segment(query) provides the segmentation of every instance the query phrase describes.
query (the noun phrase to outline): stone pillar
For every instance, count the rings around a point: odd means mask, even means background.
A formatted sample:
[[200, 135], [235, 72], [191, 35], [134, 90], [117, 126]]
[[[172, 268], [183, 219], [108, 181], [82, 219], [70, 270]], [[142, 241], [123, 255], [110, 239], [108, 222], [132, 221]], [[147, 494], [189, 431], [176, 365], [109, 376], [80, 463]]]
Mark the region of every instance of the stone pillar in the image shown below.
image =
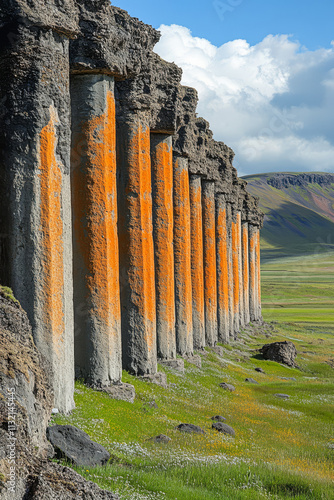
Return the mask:
[[193, 329], [194, 349], [201, 349], [205, 347], [205, 323], [204, 300], [204, 276], [203, 253], [203, 235], [202, 212], [202, 198], [201, 177], [198, 175], [190, 175], [190, 198], [191, 220], [191, 267], [192, 289], [193, 323]]
[[233, 292], [234, 314], [234, 334], [238, 333], [240, 329], [240, 287], [239, 264], [239, 232], [238, 215], [235, 209], [232, 220], [232, 252], [233, 284]]
[[151, 134], [152, 187], [153, 191], [153, 228], [155, 259], [156, 308], [157, 328], [157, 348], [158, 358], [166, 360], [176, 358], [175, 315], [174, 266], [173, 231], [173, 169], [172, 136], [163, 134]]
[[228, 298], [229, 320], [228, 324], [229, 326], [229, 337], [234, 339], [234, 287], [233, 264], [232, 241], [232, 206], [229, 202], [226, 206], [226, 213], [227, 235], [227, 241], [228, 263]]
[[123, 367], [135, 375], [155, 374], [157, 369], [156, 322], [156, 308], [152, 206], [151, 162], [150, 157], [150, 130], [141, 114], [131, 113], [126, 116], [122, 116], [118, 123], [117, 130], [117, 161], [119, 169], [119, 184], [118, 188], [119, 210], [120, 289], [121, 293], [122, 340]]
[[216, 245], [216, 231], [215, 208], [215, 185], [213, 181], [203, 181], [202, 186], [203, 227], [204, 263], [204, 290], [205, 312], [205, 327], [206, 345], [213, 346], [217, 343], [218, 339], [217, 310], [217, 268]]
[[243, 268], [242, 245], [242, 230], [241, 213], [242, 212], [238, 211], [237, 216], [237, 228], [238, 250], [238, 258], [239, 280], [239, 324], [241, 328], [245, 325], [244, 310], [244, 291]]
[[249, 223], [249, 299], [250, 317], [250, 321], [254, 321], [257, 320], [258, 314], [258, 286], [257, 257], [256, 253], [257, 241], [257, 227]]
[[248, 222], [244, 221], [242, 223], [242, 255], [243, 259], [242, 264], [243, 264], [242, 268], [243, 276], [243, 294], [244, 316], [244, 324], [246, 325], [250, 322], [249, 301], [249, 245], [248, 226]]
[[12, 23], [11, 29], [15, 31], [14, 38], [6, 35], [4, 26], [0, 50], [0, 229], [0, 283], [11, 287], [16, 297], [26, 311], [32, 326], [34, 340], [38, 349], [50, 363], [51, 377], [55, 397], [54, 405], [62, 412], [69, 412], [74, 406], [74, 357], [73, 336], [72, 257], [70, 169], [70, 146], [71, 142], [68, 49], [68, 41], [66, 37], [49, 29], [31, 28]]
[[257, 229], [257, 238], [256, 249], [257, 269], [257, 284], [258, 288], [257, 299], [257, 319], [260, 320], [262, 319], [261, 295], [261, 277], [260, 256], [260, 231], [258, 226]]
[[116, 156], [116, 133], [114, 86], [114, 77], [90, 74], [73, 76], [71, 80], [72, 115], [72, 146], [71, 165], [73, 216], [73, 239], [75, 330], [75, 360], [76, 376], [85, 380], [89, 384], [95, 386], [108, 386], [112, 383], [120, 381], [122, 372], [121, 349], [121, 330], [119, 280], [119, 263], [117, 225]]
[[229, 343], [229, 292], [228, 269], [228, 241], [226, 215], [226, 204], [224, 196], [220, 194], [216, 194], [216, 237], [217, 259], [217, 287], [218, 309], [218, 342]]
[[176, 337], [177, 353], [181, 355], [193, 355], [193, 334], [192, 311], [192, 293], [191, 270], [191, 229], [189, 180], [188, 165], [188, 158], [176, 157], [174, 161], [173, 175], [174, 179], [174, 252], [175, 276], [175, 296], [176, 318]]

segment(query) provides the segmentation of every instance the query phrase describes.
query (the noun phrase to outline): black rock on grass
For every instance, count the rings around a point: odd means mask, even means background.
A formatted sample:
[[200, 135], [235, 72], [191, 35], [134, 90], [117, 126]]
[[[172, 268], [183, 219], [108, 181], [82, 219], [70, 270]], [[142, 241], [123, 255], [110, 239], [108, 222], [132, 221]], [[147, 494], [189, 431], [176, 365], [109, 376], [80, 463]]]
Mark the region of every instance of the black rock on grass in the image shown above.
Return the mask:
[[178, 426], [175, 428], [182, 432], [190, 433], [205, 434], [205, 431], [198, 426], [191, 424], [183, 424], [183, 423]]
[[233, 428], [226, 424], [221, 422], [215, 422], [212, 424], [212, 428], [227, 435], [233, 436], [233, 437], [235, 436], [235, 432]]

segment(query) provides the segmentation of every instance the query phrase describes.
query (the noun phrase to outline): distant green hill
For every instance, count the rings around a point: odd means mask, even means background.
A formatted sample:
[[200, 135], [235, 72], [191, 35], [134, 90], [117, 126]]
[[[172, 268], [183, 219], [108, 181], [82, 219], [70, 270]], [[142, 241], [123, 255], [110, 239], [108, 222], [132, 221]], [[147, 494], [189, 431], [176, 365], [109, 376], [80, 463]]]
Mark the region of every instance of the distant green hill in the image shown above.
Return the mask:
[[260, 198], [260, 207], [265, 212], [264, 226], [261, 234], [262, 242], [262, 257], [266, 260], [270, 258], [290, 255], [316, 253], [334, 249], [334, 174], [316, 173], [270, 173], [242, 177], [247, 181], [249, 192]]

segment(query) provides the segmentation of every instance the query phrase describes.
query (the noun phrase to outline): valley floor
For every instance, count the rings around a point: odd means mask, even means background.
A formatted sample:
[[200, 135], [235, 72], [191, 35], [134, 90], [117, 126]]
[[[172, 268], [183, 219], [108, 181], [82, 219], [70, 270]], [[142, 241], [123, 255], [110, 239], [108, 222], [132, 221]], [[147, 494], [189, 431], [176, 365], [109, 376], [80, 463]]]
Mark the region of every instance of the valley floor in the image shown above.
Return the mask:
[[[267, 262], [262, 269], [262, 291], [264, 326], [246, 328], [235, 343], [223, 347], [223, 356], [208, 348], [202, 356], [202, 370], [186, 363], [185, 374], [160, 367], [168, 376], [169, 389], [140, 381], [124, 372], [123, 381], [135, 385], [137, 397], [134, 404], [112, 400], [108, 396], [87, 388], [81, 383], [76, 384], [76, 408], [69, 417], [56, 416], [54, 423], [70, 423], [87, 432], [91, 438], [105, 446], [113, 456], [109, 465], [103, 468], [77, 469], [84, 477], [97, 483], [102, 487], [118, 493], [124, 500], [165, 499], [181, 500], [252, 499], [334, 499], [334, 286], [334, 253], [303, 257], [295, 257]], [[257, 351], [263, 344], [285, 339], [293, 341], [298, 350], [297, 363], [299, 368], [292, 369], [273, 362], [263, 360]], [[223, 435], [212, 429], [212, 416], [223, 415], [236, 432], [235, 438]], [[181, 423], [191, 423], [200, 426], [206, 433], [201, 435], [183, 434], [174, 428]], [[172, 439], [168, 444], [155, 444], [149, 439], [163, 433]], [[218, 386], [222, 382], [232, 383], [237, 389], [232, 393], [225, 391]], [[276, 392], [290, 395], [289, 400], [277, 399]], [[258, 381], [257, 386], [244, 380], [251, 377]], [[264, 374], [255, 371], [256, 367], [263, 368]]]

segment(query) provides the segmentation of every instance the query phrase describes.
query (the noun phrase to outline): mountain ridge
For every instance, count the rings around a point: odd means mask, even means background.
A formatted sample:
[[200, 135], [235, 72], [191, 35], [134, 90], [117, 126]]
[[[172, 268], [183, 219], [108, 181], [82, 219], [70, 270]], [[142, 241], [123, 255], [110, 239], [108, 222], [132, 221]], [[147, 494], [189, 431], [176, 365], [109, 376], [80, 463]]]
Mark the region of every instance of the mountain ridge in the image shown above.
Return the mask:
[[264, 226], [262, 233], [262, 258], [267, 258], [319, 251], [334, 250], [334, 173], [312, 172], [281, 172], [250, 175], [242, 177], [247, 183], [247, 188], [252, 195], [259, 197], [261, 210], [265, 213]]

